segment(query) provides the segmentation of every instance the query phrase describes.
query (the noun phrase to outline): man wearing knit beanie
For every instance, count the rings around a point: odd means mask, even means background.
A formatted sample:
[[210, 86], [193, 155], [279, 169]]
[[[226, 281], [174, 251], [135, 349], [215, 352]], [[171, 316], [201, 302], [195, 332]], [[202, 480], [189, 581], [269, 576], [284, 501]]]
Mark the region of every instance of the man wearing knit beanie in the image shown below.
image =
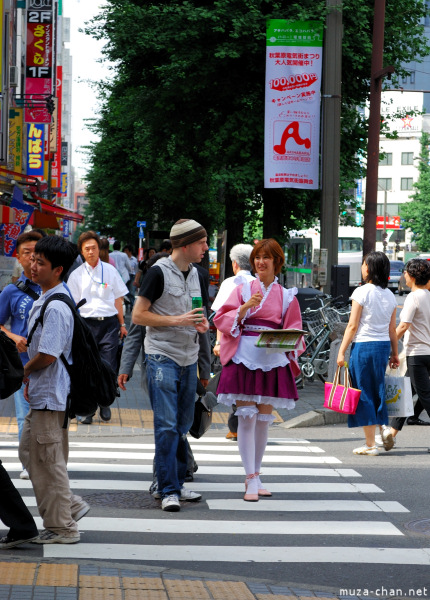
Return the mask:
[[162, 509], [171, 512], [180, 511], [180, 501], [199, 501], [202, 495], [188, 490], [183, 487], [187, 468], [187, 447], [183, 436], [188, 432], [193, 422], [199, 345], [198, 333], [207, 332], [209, 325], [202, 308], [192, 309], [192, 298], [202, 297], [200, 276], [192, 262], [200, 262], [208, 248], [206, 231], [203, 226], [191, 219], [181, 219], [173, 225], [170, 234], [173, 249], [171, 256], [159, 260], [147, 271], [134, 307], [132, 318], [134, 324], [146, 326], [145, 349], [149, 393], [154, 415], [154, 430], [158, 493], [162, 500]]

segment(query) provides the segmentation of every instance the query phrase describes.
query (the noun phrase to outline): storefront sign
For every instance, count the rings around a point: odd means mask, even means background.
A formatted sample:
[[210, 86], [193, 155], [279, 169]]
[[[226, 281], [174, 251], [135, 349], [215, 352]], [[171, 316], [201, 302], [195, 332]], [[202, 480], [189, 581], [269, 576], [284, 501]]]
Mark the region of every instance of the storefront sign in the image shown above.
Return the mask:
[[38, 176], [44, 176], [44, 125], [31, 123], [32, 124], [27, 124], [27, 175]]
[[[391, 230], [396, 229], [400, 229], [400, 227], [401, 221], [400, 216], [387, 216], [386, 219], [386, 229], [390, 229]], [[376, 219], [376, 229], [379, 230], [383, 230], [384, 228], [384, 217], [382, 216], [377, 216]]]
[[9, 110], [9, 164], [8, 162], [9, 169], [18, 173], [22, 173], [22, 161], [23, 139], [23, 108], [13, 108]]
[[25, 93], [28, 100], [28, 105], [25, 110], [24, 119], [26, 123], [51, 123], [51, 117], [45, 105], [45, 99], [52, 91], [54, 37], [53, 32], [53, 19], [52, 0], [29, 0], [27, 15], [26, 63]]

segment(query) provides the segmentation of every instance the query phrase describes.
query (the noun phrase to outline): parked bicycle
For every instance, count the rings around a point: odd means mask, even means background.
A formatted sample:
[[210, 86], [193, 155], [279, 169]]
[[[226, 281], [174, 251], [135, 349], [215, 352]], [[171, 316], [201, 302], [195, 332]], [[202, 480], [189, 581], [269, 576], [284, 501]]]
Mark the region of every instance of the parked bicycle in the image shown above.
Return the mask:
[[321, 381], [325, 382], [327, 377], [329, 361], [331, 340], [330, 336], [336, 323], [345, 322], [349, 320], [350, 311], [349, 307], [336, 308], [332, 305], [338, 300], [329, 296], [325, 296], [317, 298], [321, 303], [320, 307], [316, 309], [306, 309], [302, 313], [303, 328], [309, 332], [309, 335], [305, 337], [306, 350], [299, 358], [299, 364], [301, 371], [301, 375], [296, 379], [296, 383], [304, 385], [304, 379], [313, 380], [316, 374]]

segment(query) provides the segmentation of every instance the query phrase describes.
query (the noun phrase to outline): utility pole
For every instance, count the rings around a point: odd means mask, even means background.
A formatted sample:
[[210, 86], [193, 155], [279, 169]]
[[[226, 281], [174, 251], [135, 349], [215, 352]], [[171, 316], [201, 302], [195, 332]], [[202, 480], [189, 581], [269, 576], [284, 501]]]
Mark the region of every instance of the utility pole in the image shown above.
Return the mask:
[[364, 216], [363, 254], [365, 255], [375, 249], [376, 239], [376, 225], [379, 155], [380, 123], [380, 108], [383, 77], [394, 72], [394, 66], [383, 67], [384, 30], [385, 26], [385, 0], [375, 0], [373, 34], [373, 42], [371, 68], [369, 114], [366, 184], [366, 194]]
[[327, 248], [327, 283], [324, 287], [324, 292], [330, 292], [330, 270], [332, 265], [338, 263], [338, 242], [340, 175], [340, 128], [341, 106], [341, 69], [342, 47], [342, 0], [326, 0], [327, 11], [326, 30], [324, 48], [324, 58], [322, 106], [322, 184], [321, 207], [321, 237], [320, 248]]

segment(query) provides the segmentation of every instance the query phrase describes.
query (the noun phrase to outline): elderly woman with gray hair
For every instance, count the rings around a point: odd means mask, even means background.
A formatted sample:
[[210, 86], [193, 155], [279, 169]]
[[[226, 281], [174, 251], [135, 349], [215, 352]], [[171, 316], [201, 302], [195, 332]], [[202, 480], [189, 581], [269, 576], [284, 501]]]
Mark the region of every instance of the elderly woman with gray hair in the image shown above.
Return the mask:
[[[244, 277], [247, 281], [251, 281], [255, 279], [251, 272], [251, 266], [249, 260], [253, 247], [249, 244], [244, 244], [240, 243], [232, 247], [230, 251], [230, 258], [232, 262], [233, 276], [226, 279], [222, 282], [217, 295], [211, 307], [212, 311], [217, 312], [229, 297], [232, 291], [237, 285], [236, 280], [237, 278]], [[217, 331], [217, 338], [213, 352], [215, 356], [219, 356], [220, 352], [220, 346], [221, 332]]]
[[[232, 267], [234, 275], [224, 280], [221, 285], [217, 295], [211, 307], [212, 311], [218, 311], [229, 297], [232, 291], [237, 285], [236, 279], [240, 282], [242, 277], [249, 281], [255, 279], [251, 273], [251, 266], [249, 260], [253, 247], [249, 244], [240, 243], [232, 247], [229, 255], [232, 262]], [[237, 439], [237, 417], [235, 417], [235, 406], [233, 406], [233, 413], [230, 414], [228, 423], [229, 431], [226, 436], [227, 439]], [[217, 335], [215, 344], [213, 350], [213, 354], [218, 357], [220, 356], [220, 348], [221, 332], [217, 329]]]
[[235, 279], [239, 276], [244, 276], [249, 282], [255, 278], [251, 275], [251, 266], [249, 262], [249, 258], [253, 248], [250, 244], [237, 244], [230, 249], [230, 258], [232, 262], [232, 266], [234, 275], [224, 280], [220, 287], [217, 295], [212, 305], [212, 311], [217, 311], [225, 303], [232, 291], [236, 286]]

